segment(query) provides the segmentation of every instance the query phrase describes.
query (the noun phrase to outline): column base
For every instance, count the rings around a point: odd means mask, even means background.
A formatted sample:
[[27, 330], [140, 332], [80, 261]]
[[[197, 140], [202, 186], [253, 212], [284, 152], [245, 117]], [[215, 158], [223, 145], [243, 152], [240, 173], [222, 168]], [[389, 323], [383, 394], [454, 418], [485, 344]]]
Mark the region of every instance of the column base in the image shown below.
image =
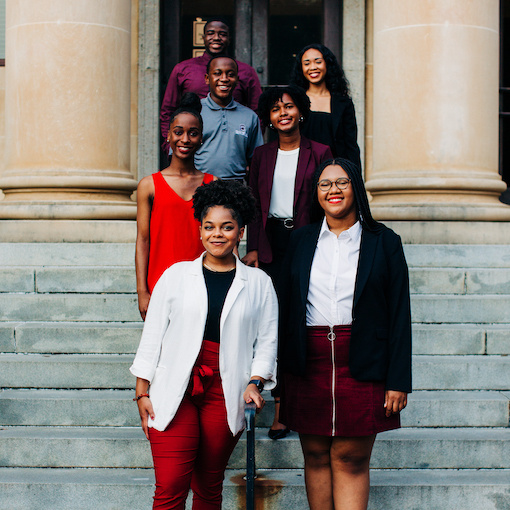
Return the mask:
[[25, 242], [48, 243], [64, 242], [121, 243], [134, 243], [136, 239], [136, 220], [48, 220], [42, 219], [40, 220], [0, 220], [0, 242], [9, 243]]
[[82, 204], [75, 202], [68, 201], [58, 202], [46, 202], [0, 201], [0, 219], [13, 220], [85, 220], [132, 220], [136, 219], [136, 203], [129, 200], [121, 202], [100, 202], [88, 201]]
[[136, 219], [136, 203], [130, 198], [137, 185], [135, 179], [126, 171], [119, 171], [117, 176], [101, 176], [91, 170], [91, 175], [86, 176], [80, 175], [38, 175], [34, 172], [21, 175], [17, 175], [12, 172], [6, 172], [0, 179], [0, 183], [4, 196], [0, 203], [0, 219], [58, 219], [127, 220]]

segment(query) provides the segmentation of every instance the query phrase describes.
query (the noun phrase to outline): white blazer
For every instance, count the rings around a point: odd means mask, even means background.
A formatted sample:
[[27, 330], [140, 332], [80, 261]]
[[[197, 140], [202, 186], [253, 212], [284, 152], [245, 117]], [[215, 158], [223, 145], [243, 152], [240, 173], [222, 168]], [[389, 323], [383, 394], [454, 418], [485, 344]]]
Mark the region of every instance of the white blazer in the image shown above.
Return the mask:
[[[154, 421], [149, 418], [148, 426], [163, 432], [174, 417], [187, 389], [192, 370], [201, 348], [207, 315], [208, 301], [201, 257], [193, 261], [176, 263], [165, 271], [154, 288], [148, 309], [141, 340], [130, 372], [137, 377], [148, 380], [150, 384], [149, 392], [155, 415]], [[251, 377], [258, 376], [266, 379], [265, 389], [273, 389], [276, 384], [276, 367], [278, 308], [276, 294], [270, 278], [262, 270], [245, 266], [236, 256], [236, 274], [226, 297], [220, 320], [220, 334], [219, 367], [226, 406], [228, 426], [234, 435], [245, 427], [243, 393]]]

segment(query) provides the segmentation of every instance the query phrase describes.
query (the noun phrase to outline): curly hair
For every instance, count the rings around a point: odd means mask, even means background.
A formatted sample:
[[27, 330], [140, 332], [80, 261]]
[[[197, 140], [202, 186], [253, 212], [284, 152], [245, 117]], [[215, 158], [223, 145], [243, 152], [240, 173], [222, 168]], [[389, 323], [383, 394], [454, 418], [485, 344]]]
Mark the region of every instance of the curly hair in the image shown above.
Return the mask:
[[211, 207], [222, 206], [231, 211], [240, 228], [251, 222], [255, 219], [256, 211], [256, 202], [249, 188], [245, 185], [235, 181], [216, 180], [202, 186], [198, 187], [193, 196], [194, 217], [201, 223]]
[[196, 93], [188, 92], [183, 95], [179, 104], [176, 110], [172, 114], [169, 121], [169, 125], [170, 127], [174, 120], [180, 113], [188, 113], [194, 116], [198, 119], [201, 133], [203, 130], [203, 120], [201, 116], [202, 105], [199, 97]]
[[331, 165], [338, 165], [345, 171], [350, 179], [354, 195], [357, 219], [361, 221], [364, 228], [371, 231], [377, 231], [382, 228], [382, 224], [373, 219], [370, 208], [366, 191], [361, 172], [357, 165], [346, 159], [342, 158], [335, 158], [324, 161], [320, 164], [315, 171], [312, 180], [312, 198], [310, 214], [312, 222], [320, 221], [324, 216], [324, 211], [319, 203], [317, 190], [320, 177], [325, 168]]
[[350, 97], [349, 84], [344, 72], [332, 51], [324, 45], [318, 43], [314, 43], [306, 46], [298, 53], [292, 69], [290, 83], [307, 90], [310, 84], [303, 75], [302, 66], [302, 58], [305, 52], [311, 49], [316, 49], [322, 54], [325, 62], [327, 71], [325, 80], [326, 86], [330, 93], [335, 93], [344, 96]]
[[293, 85], [288, 86], [278, 87], [271, 87], [263, 92], [259, 99], [258, 106], [258, 113], [263, 125], [268, 126], [271, 124], [270, 117], [270, 112], [273, 106], [280, 101], [281, 101], [284, 94], [288, 94], [292, 99], [305, 121], [310, 113], [310, 101], [304, 90]]

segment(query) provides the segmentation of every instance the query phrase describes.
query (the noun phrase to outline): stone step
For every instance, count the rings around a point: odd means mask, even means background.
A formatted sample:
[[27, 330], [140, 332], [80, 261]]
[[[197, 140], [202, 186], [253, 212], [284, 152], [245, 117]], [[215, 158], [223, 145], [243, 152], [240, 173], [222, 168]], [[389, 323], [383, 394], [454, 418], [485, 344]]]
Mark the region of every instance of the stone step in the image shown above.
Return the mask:
[[[135, 249], [134, 243], [0, 243], [0, 260], [3, 266], [103, 266], [133, 266]], [[410, 244], [403, 247], [409, 267], [450, 267], [454, 268], [473, 267], [503, 267], [510, 268], [510, 254], [506, 245], [472, 245]]]
[[[130, 389], [134, 387], [134, 378], [128, 371], [133, 359], [133, 355], [100, 355], [58, 354], [54, 355], [32, 354], [0, 354], [0, 388], [19, 388], [88, 389]], [[510, 357], [495, 356], [413, 356], [413, 389], [420, 390], [510, 390]]]
[[[0, 426], [136, 426], [140, 423], [137, 407], [132, 403], [133, 390], [22, 390], [4, 390], [0, 392]], [[418, 391], [410, 394], [407, 408], [402, 414], [402, 427], [506, 427], [509, 423], [510, 392], [482, 391]], [[257, 418], [257, 427], [269, 427], [273, 421], [274, 403], [269, 391], [264, 393], [266, 405]]]
[[107, 266], [134, 266], [135, 247], [134, 243], [0, 243], [0, 258], [3, 266]]
[[[0, 430], [0, 467], [42, 467], [143, 468], [151, 467], [152, 462], [149, 444], [139, 427], [10, 427]], [[392, 469], [449, 469], [510, 468], [510, 428], [406, 428], [379, 434], [373, 452], [371, 466], [375, 468]], [[294, 469], [303, 467], [303, 459], [298, 436], [294, 431], [283, 440], [273, 441], [267, 437], [267, 429], [261, 428], [256, 430], [256, 444], [257, 466], [261, 469]], [[246, 461], [246, 442], [243, 436], [230, 458], [229, 467], [235, 469], [243, 469]]]
[[[25, 293], [136, 293], [135, 271], [133, 266], [51, 266], [39, 267], [11, 266], [0, 269], [0, 293]], [[410, 267], [410, 286], [412, 294], [510, 294], [510, 268], [415, 268]]]
[[94, 354], [135, 354], [142, 334], [143, 322], [39, 322], [17, 323], [0, 323], [0, 352], [37, 353], [52, 353], [71, 354], [75, 353]]
[[[136, 294], [71, 294], [36, 294], [0, 293], [0, 321], [24, 322], [64, 321], [134, 322], [139, 320]], [[414, 323], [463, 323], [467, 324], [480, 323], [510, 323], [510, 294], [492, 295], [461, 295], [415, 294], [411, 296], [412, 319]]]
[[411, 244], [403, 246], [407, 262], [410, 267], [440, 267], [463, 268], [510, 268], [510, 253], [507, 245], [442, 245]]
[[510, 323], [510, 295], [465, 295], [415, 294], [411, 298], [412, 319], [414, 323], [463, 323], [467, 324], [480, 323], [493, 323], [497, 324]]
[[0, 297], [0, 321], [7, 321], [90, 321], [109, 322], [113, 321], [132, 322], [140, 320], [136, 295], [132, 294], [28, 294], [2, 293]]
[[[73, 507], [82, 510], [114, 510], [127, 509], [138, 510], [151, 508], [154, 479], [152, 469], [44, 469], [2, 468], [0, 472], [0, 510], [20, 510], [37, 509], [68, 510]], [[506, 470], [417, 470], [372, 470], [369, 510], [459, 510], [503, 510], [510, 488], [510, 472]], [[306, 497], [303, 472], [299, 470], [259, 470], [256, 482], [256, 507], [271, 510], [290, 508], [297, 510], [308, 508]], [[243, 470], [227, 470], [224, 485], [222, 509], [227, 510], [237, 510], [245, 508]], [[189, 497], [187, 509], [191, 508]]]
[[472, 355], [476, 354], [501, 355], [510, 355], [510, 324], [413, 324], [413, 353], [417, 355]]
[[[37, 353], [100, 353], [108, 354], [117, 353], [122, 354], [135, 353], [140, 339], [143, 326], [143, 322], [29, 322], [25, 323], [13, 322], [0, 322], [0, 352]], [[510, 324], [491, 325], [467, 324], [413, 324], [413, 353], [421, 355], [464, 355], [487, 354], [510, 354]]]

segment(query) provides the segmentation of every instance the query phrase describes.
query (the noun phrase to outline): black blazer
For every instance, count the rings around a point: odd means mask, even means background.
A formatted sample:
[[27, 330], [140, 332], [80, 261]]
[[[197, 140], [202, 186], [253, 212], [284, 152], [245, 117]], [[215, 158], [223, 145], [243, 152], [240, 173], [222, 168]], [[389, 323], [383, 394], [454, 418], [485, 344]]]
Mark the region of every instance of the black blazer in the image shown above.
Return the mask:
[[[354, 163], [361, 169], [361, 165], [360, 150], [357, 141], [358, 132], [354, 105], [352, 101], [349, 97], [336, 94], [331, 94], [331, 113], [333, 122], [334, 140], [334, 144], [331, 148], [334, 157], [341, 157], [349, 160]], [[314, 132], [309, 129], [306, 120], [301, 131], [303, 135], [314, 141], [325, 144], [324, 140], [320, 140]]]
[[[349, 367], [353, 377], [361, 381], [385, 381], [386, 389], [411, 393], [411, 324], [408, 268], [405, 259], [400, 237], [383, 225], [380, 231], [374, 232], [362, 227], [362, 233], [358, 268], [354, 292], [353, 315], [349, 360]], [[292, 233], [279, 287], [281, 302], [279, 363], [283, 372], [304, 375], [306, 368], [306, 306], [311, 267], [321, 226], [320, 222], [300, 228]]]

